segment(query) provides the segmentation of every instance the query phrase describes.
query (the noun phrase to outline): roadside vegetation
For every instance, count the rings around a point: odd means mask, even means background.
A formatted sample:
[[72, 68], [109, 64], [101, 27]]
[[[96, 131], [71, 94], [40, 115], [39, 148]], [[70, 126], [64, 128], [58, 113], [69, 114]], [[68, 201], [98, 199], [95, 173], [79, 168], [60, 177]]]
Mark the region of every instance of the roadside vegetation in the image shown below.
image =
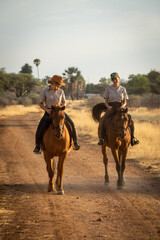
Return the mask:
[[[33, 62], [37, 68], [37, 79], [32, 74], [32, 67], [27, 63], [24, 64], [19, 72], [20, 73], [7, 73], [5, 68], [0, 68], [0, 107], [4, 107], [10, 105], [21, 104], [27, 106], [38, 103], [39, 99], [39, 94], [42, 88], [47, 87], [47, 81], [50, 76], [46, 76], [40, 80], [40, 68], [41, 60], [37, 58], [33, 60]], [[135, 75], [133, 74], [129, 75], [128, 79], [120, 79], [120, 84], [126, 88], [129, 96], [128, 106], [133, 107], [143, 107], [160, 108], [160, 72], [156, 70], [152, 70], [147, 74], [139, 74]], [[64, 90], [67, 99], [76, 100], [88, 98], [94, 95], [102, 97], [106, 87], [111, 84], [111, 78], [101, 77], [100, 75], [100, 79], [97, 79], [98, 84], [91, 83], [87, 83], [80, 70], [76, 67], [69, 67], [62, 72], [57, 74], [61, 74], [66, 85], [61, 88]]]

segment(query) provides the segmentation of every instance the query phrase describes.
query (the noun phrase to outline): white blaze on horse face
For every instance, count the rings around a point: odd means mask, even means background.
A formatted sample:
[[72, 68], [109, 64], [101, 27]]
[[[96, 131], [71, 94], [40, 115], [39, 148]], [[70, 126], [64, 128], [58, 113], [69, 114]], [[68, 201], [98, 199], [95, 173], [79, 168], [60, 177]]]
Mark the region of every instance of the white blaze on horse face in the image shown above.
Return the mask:
[[122, 115], [122, 119], [124, 119], [124, 115]]

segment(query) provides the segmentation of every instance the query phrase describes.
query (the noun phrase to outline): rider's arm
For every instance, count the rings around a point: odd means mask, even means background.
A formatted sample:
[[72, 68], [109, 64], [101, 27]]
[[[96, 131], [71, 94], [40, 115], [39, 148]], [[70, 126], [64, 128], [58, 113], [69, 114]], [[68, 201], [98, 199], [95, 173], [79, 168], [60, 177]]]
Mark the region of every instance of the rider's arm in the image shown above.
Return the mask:
[[66, 100], [65, 95], [63, 90], [62, 92], [62, 96], [61, 103], [61, 107], [66, 106]]
[[122, 106], [120, 107], [124, 108], [125, 107], [127, 103], [126, 99], [122, 100]]
[[105, 98], [105, 104], [108, 110], [111, 110], [112, 108], [108, 103], [108, 98]]
[[39, 104], [40, 108], [41, 108], [49, 114], [50, 114], [51, 110], [44, 106], [43, 102], [39, 102]]

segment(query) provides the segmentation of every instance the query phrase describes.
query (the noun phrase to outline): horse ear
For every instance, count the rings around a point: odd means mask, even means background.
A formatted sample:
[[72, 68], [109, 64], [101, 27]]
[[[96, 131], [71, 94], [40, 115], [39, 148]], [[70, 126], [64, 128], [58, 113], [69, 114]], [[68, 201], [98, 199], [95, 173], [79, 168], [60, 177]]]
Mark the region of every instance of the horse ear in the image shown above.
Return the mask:
[[61, 109], [61, 110], [65, 110], [65, 106], [64, 105]]

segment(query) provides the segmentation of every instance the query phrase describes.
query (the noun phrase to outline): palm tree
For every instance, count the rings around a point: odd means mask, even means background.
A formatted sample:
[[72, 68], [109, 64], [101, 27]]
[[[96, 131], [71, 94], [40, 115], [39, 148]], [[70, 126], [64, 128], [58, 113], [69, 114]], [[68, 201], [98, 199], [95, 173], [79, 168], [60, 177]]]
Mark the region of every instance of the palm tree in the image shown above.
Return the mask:
[[78, 78], [81, 74], [81, 72], [77, 69], [79, 68], [71, 67], [66, 70], [65, 71], [63, 74], [64, 78], [64, 81], [70, 85], [71, 89], [71, 99], [74, 100], [77, 94], [76, 91], [77, 91], [78, 79]]
[[33, 61], [37, 68], [38, 80], [39, 78], [39, 68], [38, 67], [41, 61], [39, 60], [41, 59], [34, 59], [34, 61]]

